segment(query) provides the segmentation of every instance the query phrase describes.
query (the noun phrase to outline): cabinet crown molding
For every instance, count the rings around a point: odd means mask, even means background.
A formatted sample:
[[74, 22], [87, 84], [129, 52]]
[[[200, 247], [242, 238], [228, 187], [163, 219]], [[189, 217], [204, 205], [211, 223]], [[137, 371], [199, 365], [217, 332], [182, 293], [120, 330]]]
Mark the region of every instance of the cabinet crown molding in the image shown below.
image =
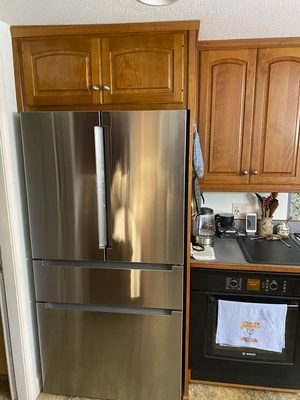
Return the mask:
[[153, 31], [174, 31], [183, 30], [190, 31], [194, 30], [199, 31], [200, 21], [194, 20], [190, 20], [188, 21], [166, 21], [154, 22], [136, 23], [114, 24], [71, 25], [21, 26], [12, 26], [10, 29], [12, 38], [45, 36], [64, 35], [83, 35], [85, 34], [90, 35], [99, 34], [122, 33], [122, 32], [127, 33], [140, 32], [138, 33]]
[[235, 39], [215, 40], [211, 40], [199, 41], [195, 44], [198, 50], [211, 50], [240, 49], [249, 49], [256, 48], [254, 49], [269, 47], [267, 48], [274, 47], [300, 46], [300, 37], [281, 37], [279, 38], [264, 38], [242, 39]]

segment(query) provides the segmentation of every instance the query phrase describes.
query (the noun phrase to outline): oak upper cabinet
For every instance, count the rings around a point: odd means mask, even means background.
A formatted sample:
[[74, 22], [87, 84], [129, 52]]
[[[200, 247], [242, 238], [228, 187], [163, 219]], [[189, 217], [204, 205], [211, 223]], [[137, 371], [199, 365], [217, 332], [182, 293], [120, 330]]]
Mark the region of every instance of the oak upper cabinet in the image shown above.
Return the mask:
[[57, 37], [55, 38], [33, 39], [24, 39], [20, 43], [23, 91], [24, 102], [29, 109], [41, 106], [90, 105], [100, 102], [99, 92], [92, 91], [92, 85], [99, 85], [99, 67], [96, 61], [99, 56], [98, 47], [98, 39], [79, 37]]
[[218, 184], [231, 185], [245, 184], [249, 183], [249, 170], [251, 147], [252, 123], [256, 60], [256, 50], [210, 50], [201, 52], [200, 69], [199, 129], [200, 139], [205, 161], [205, 171], [202, 185], [218, 189]]
[[184, 88], [185, 36], [183, 32], [179, 33], [161, 33], [131, 34], [125, 34], [105, 37], [101, 38], [101, 46], [102, 84], [106, 89], [103, 93], [103, 104], [174, 103], [183, 103], [184, 99]]
[[44, 27], [40, 26], [16, 27], [11, 28], [13, 47], [16, 88], [19, 111], [51, 110], [128, 109], [187, 109], [194, 100], [194, 84], [195, 48], [196, 37], [199, 26], [199, 21], [171, 21], [148, 23], [99, 25], [55, 26]]
[[272, 48], [258, 50], [258, 61], [255, 109], [254, 119], [252, 157], [251, 162], [251, 184], [257, 184], [300, 185], [300, 150], [299, 146], [300, 98], [300, 47]]

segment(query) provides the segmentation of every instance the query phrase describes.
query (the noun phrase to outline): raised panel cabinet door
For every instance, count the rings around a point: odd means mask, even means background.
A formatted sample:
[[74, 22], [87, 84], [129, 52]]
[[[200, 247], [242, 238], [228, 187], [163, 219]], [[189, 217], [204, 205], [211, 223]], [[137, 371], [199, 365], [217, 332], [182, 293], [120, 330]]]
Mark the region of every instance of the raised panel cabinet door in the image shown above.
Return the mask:
[[99, 86], [99, 69], [98, 65], [99, 49], [99, 39], [85, 38], [61, 38], [29, 40], [23, 40], [21, 44], [23, 71], [23, 83], [25, 90], [25, 102], [27, 106], [51, 106], [74, 105], [90, 105], [100, 103], [100, 91], [93, 91], [93, 85]]
[[299, 139], [300, 97], [300, 47], [291, 47], [289, 48], [272, 48], [259, 50], [258, 57], [256, 99], [254, 123], [252, 159], [251, 170], [255, 171], [256, 175], [250, 175], [252, 184], [271, 184], [275, 183], [281, 185], [300, 184], [300, 162]]
[[101, 38], [102, 88], [103, 104], [132, 104], [155, 103], [183, 103], [185, 98], [184, 89], [185, 33], [160, 33], [148, 34], [126, 34]]
[[205, 167], [204, 177], [201, 183], [210, 185], [221, 184], [247, 184], [249, 180], [249, 168], [251, 148], [251, 138], [256, 58], [256, 49], [246, 50], [227, 50], [201, 51], [200, 76], [199, 131], [202, 150], [204, 155]]

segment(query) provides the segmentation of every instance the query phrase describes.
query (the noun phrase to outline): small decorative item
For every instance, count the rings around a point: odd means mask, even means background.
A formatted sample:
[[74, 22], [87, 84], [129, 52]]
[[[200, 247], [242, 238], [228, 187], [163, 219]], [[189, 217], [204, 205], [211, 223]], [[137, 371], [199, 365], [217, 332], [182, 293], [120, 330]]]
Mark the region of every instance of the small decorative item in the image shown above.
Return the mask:
[[277, 234], [279, 234], [281, 236], [285, 237], [289, 237], [289, 228], [286, 222], [283, 223], [277, 226]]
[[265, 236], [272, 235], [274, 226], [273, 225], [273, 221], [271, 217], [263, 217], [259, 220], [258, 221], [258, 235], [263, 237]]
[[292, 217], [290, 216], [287, 220], [287, 221], [282, 223], [277, 226], [277, 234], [283, 237], [289, 237], [289, 228], [288, 224]]

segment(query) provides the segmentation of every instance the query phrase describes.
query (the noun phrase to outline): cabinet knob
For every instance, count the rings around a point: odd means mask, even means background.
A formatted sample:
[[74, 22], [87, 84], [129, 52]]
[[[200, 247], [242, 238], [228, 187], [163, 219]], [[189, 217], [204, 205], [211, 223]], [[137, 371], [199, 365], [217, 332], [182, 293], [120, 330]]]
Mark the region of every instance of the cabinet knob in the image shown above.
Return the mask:
[[103, 85], [102, 87], [103, 91], [110, 91], [110, 87], [106, 85]]
[[248, 170], [241, 170], [241, 175], [248, 175]]
[[258, 171], [256, 170], [251, 170], [251, 174], [254, 175], [258, 175]]
[[97, 85], [92, 85], [92, 87], [91, 87], [93, 91], [100, 91], [100, 87]]

